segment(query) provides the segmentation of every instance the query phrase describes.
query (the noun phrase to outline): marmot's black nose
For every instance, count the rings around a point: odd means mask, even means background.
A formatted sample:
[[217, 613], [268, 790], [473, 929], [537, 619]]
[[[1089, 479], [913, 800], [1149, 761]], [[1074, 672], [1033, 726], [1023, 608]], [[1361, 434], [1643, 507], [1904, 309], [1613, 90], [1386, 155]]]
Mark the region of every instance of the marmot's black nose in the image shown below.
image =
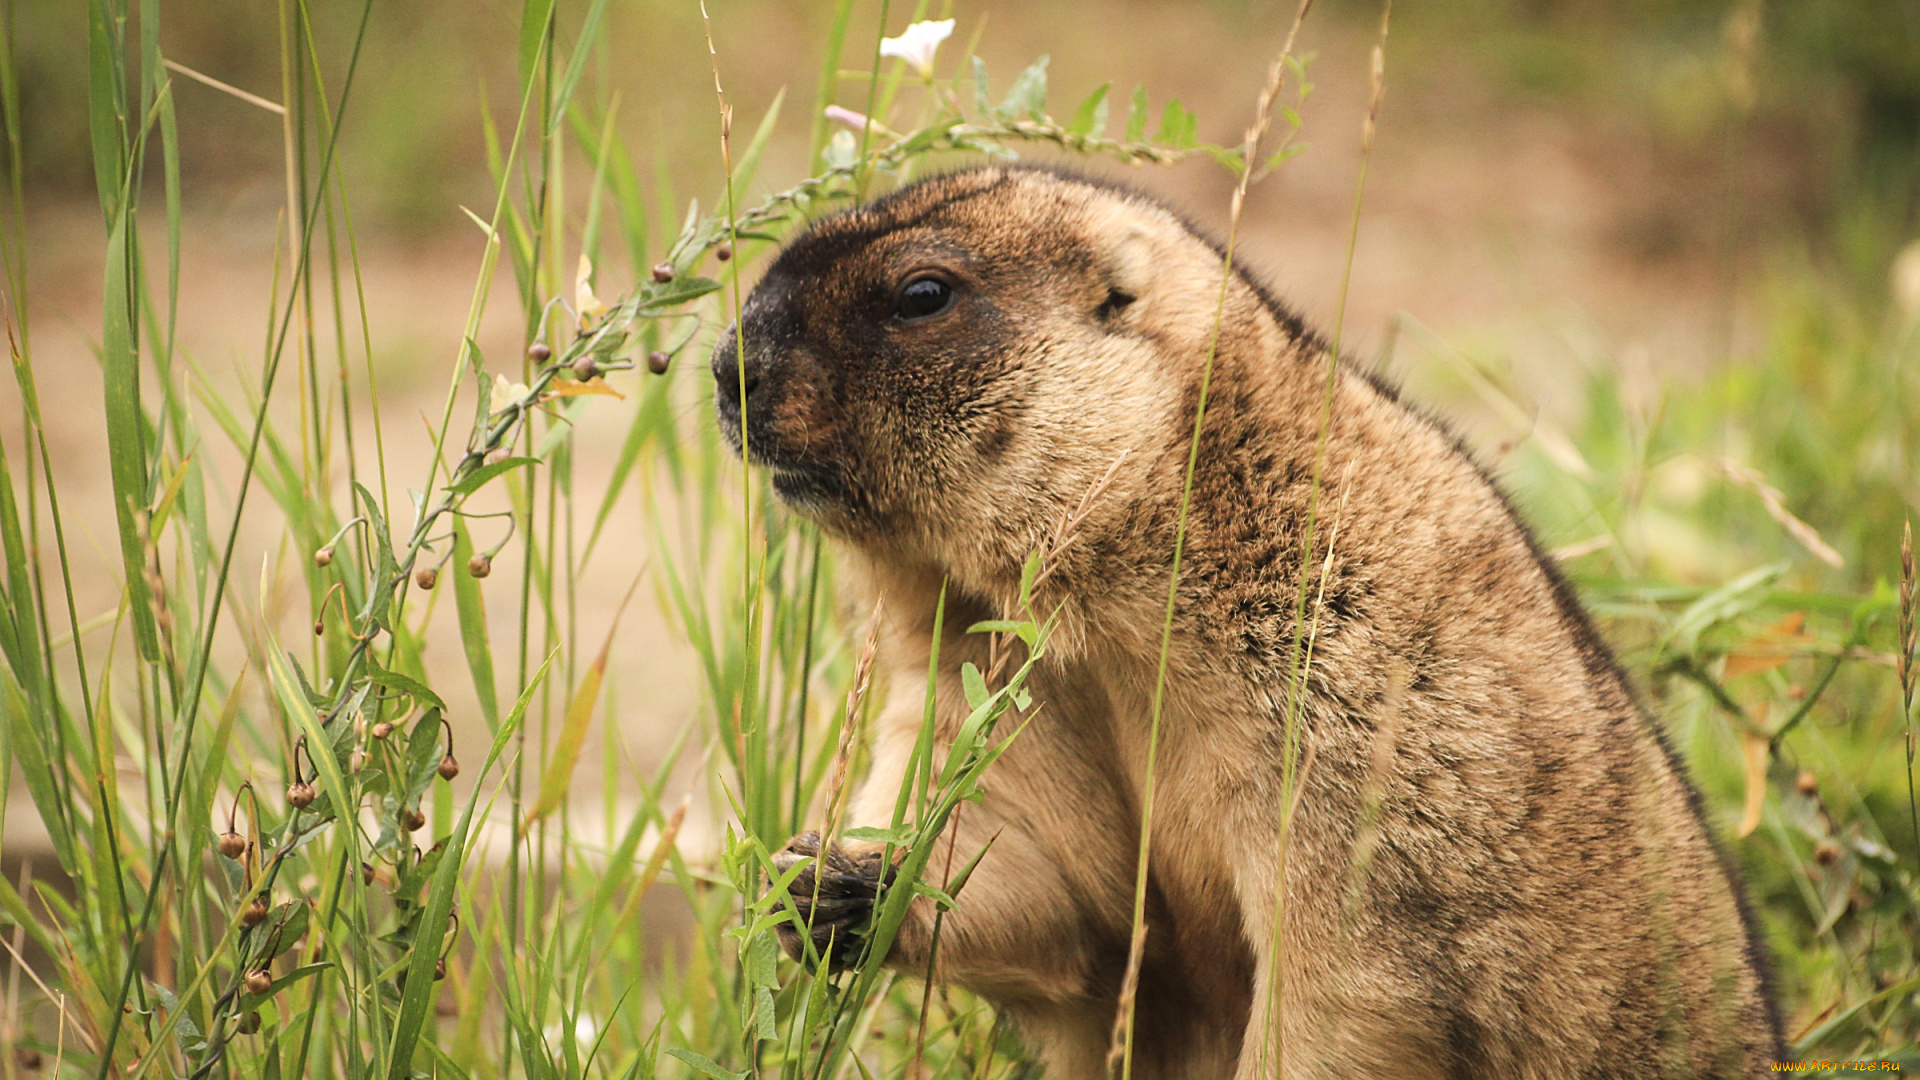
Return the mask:
[[730, 407], [736, 415], [743, 399], [743, 390], [747, 400], [751, 401], [755, 390], [761, 385], [764, 366], [749, 350], [743, 371], [736, 330], [729, 330], [717, 345], [713, 355], [711, 367], [715, 382], [716, 399], [725, 407]]

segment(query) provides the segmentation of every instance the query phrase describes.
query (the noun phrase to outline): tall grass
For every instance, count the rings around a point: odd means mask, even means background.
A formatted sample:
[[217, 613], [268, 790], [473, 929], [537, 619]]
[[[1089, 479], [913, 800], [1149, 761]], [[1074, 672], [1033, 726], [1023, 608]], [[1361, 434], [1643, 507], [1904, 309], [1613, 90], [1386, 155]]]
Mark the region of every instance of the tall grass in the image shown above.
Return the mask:
[[[609, 5], [586, 0], [565, 32], [554, 0], [522, 4], [515, 107], [484, 117], [494, 199], [469, 215], [485, 240], [423, 475], [401, 475], [377, 384], [351, 190], [339, 160], [370, 4], [338, 12], [280, 0], [280, 100], [246, 96], [281, 124], [286, 194], [265, 343], [243, 387], [226, 389], [177, 344], [183, 214], [174, 88], [191, 73], [162, 54], [158, 0], [89, 0], [89, 104], [106, 265], [100, 346], [113, 507], [64, 506], [35, 383], [18, 76], [9, 39], [0, 61], [11, 204], [4, 249], [11, 354], [21, 413], [17, 456], [0, 441], [2, 798], [23, 784], [53, 855], [0, 885], [11, 960], [0, 1069], [83, 1076], [1014, 1076], [1032, 1071], [986, 1005], [879, 966], [912, 900], [958, 904], [977, 853], [937, 849], [943, 827], [1020, 729], [1027, 675], [1046, 651], [1047, 612], [975, 628], [1023, 641], [1022, 662], [966, 678], [970, 715], [951, 745], [934, 740], [930, 708], [892, 822], [853, 830], [839, 812], [862, 768], [871, 639], [835, 616], [831, 550], [724, 451], [708, 416], [704, 347], [738, 309], [749, 268], [801, 221], [960, 155], [1007, 155], [1029, 144], [1140, 164], [1206, 154], [1250, 182], [1264, 130], [1231, 149], [1199, 143], [1191, 111], [1134, 93], [1122, 121], [1101, 88], [1060, 121], [1048, 113], [1045, 57], [992, 94], [983, 62], [949, 48], [942, 78], [870, 54], [859, 81], [844, 76], [852, 0], [838, 4], [807, 124], [812, 176], [749, 200], [784, 100], [736, 126], [725, 51], [711, 50], [725, 188], [684, 208], [670, 176], [643, 183], [614, 97], [593, 94]], [[1911, 603], [1888, 583], [1911, 474], [1912, 324], [1862, 332], [1842, 302], [1808, 289], [1781, 296], [1776, 348], [1663, 411], [1627, 408], [1612, 369], [1598, 368], [1579, 429], [1534, 428], [1514, 452], [1514, 481], [1651, 684], [1738, 842], [1783, 966], [1800, 1050], [1834, 1056], [1896, 1053], [1919, 1033], [1915, 837], [1897, 812], [1910, 722]], [[656, 598], [691, 647], [703, 708], [624, 804], [589, 813], [580, 767], [597, 757], [611, 776], [626, 757], [612, 714], [620, 612]], [[837, 975], [783, 958], [775, 931], [797, 911], [771, 855], [803, 828], [890, 844], [895, 867], [855, 965]], [[98, 628], [77, 607], [70, 535], [92, 512], [114, 523], [119, 605]], [[1499, 416], [1527, 414], [1496, 362], [1463, 354], [1407, 322], [1437, 393], [1465, 385]], [[433, 620], [455, 625], [480, 724], [454, 716], [425, 659]], [[517, 357], [482, 356], [478, 332], [504, 263], [523, 333]], [[641, 503], [641, 578], [608, 582], [604, 556], [628, 495]], [[1680, 517], [1721, 570], [1706, 586], [1663, 556], [1661, 529]], [[627, 427], [616, 448], [580, 447], [574, 429], [589, 409], [615, 412]], [[1793, 335], [1832, 318], [1811, 393]], [[841, 94], [877, 122], [834, 133], [822, 119]], [[347, 55], [322, 55], [316, 18], [353, 23]], [[251, 585], [249, 527], [281, 537]], [[1752, 429], [1744, 462], [1724, 452], [1727, 425]], [[1664, 501], [1678, 474], [1700, 490], [1683, 506]], [[1789, 393], [1808, 406], [1780, 425], [1774, 402]], [[690, 842], [703, 820], [725, 823], [711, 847]], [[671, 892], [691, 931], [661, 916]]]

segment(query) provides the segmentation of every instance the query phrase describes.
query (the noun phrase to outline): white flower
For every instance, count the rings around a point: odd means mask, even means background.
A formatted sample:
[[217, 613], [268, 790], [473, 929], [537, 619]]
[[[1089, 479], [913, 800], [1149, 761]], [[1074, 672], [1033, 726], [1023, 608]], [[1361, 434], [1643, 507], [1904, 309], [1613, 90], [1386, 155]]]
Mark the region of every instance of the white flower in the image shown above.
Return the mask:
[[597, 319], [608, 311], [607, 305], [598, 299], [591, 287], [592, 265], [586, 254], [582, 251], [579, 260], [576, 282], [576, 304], [579, 323], [583, 331]]
[[497, 374], [490, 393], [489, 414], [496, 414], [517, 402], [529, 392], [529, 387], [525, 384], [508, 381], [505, 376]]
[[912, 23], [900, 36], [882, 39], [879, 51], [882, 58], [892, 57], [904, 60], [925, 78], [932, 78], [934, 60], [938, 47], [955, 29], [955, 19]]

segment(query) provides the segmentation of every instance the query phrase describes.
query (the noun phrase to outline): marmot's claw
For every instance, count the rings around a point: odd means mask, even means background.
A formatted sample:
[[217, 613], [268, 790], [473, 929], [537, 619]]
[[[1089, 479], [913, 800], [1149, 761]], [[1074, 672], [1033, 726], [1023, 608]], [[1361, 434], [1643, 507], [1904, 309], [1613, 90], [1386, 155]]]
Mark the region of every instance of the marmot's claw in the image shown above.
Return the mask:
[[[786, 847], [772, 856], [773, 867], [782, 875], [802, 860], [816, 860], [797, 874], [787, 889], [803, 923], [809, 928], [814, 951], [834, 969], [844, 968], [858, 957], [870, 922], [881, 879], [881, 853], [873, 851], [857, 857], [835, 846], [824, 857], [824, 869], [819, 861], [820, 837], [810, 831], [794, 838]], [[799, 928], [788, 922], [777, 928], [781, 943], [789, 955], [804, 962], [806, 957]]]

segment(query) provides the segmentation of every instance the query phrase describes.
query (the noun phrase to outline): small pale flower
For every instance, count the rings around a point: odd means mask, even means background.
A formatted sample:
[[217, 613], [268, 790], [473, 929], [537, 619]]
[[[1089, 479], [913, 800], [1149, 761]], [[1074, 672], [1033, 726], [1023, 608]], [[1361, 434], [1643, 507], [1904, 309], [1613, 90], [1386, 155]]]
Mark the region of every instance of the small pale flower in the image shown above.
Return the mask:
[[526, 384], [510, 382], [505, 376], [497, 374], [491, 390], [489, 412], [497, 413], [518, 401], [528, 393], [529, 388]]
[[580, 256], [576, 280], [576, 306], [580, 325], [583, 330], [608, 311], [607, 305], [596, 297], [591, 285], [593, 266], [584, 252]]
[[867, 128], [871, 122], [869, 118], [862, 113], [836, 105], [828, 105], [825, 110], [825, 115], [828, 120], [840, 123], [855, 131], [861, 131]]
[[955, 19], [912, 23], [900, 36], [882, 39], [879, 52], [882, 58], [898, 58], [905, 61], [923, 77], [932, 78], [935, 55], [940, 45], [955, 29]]

